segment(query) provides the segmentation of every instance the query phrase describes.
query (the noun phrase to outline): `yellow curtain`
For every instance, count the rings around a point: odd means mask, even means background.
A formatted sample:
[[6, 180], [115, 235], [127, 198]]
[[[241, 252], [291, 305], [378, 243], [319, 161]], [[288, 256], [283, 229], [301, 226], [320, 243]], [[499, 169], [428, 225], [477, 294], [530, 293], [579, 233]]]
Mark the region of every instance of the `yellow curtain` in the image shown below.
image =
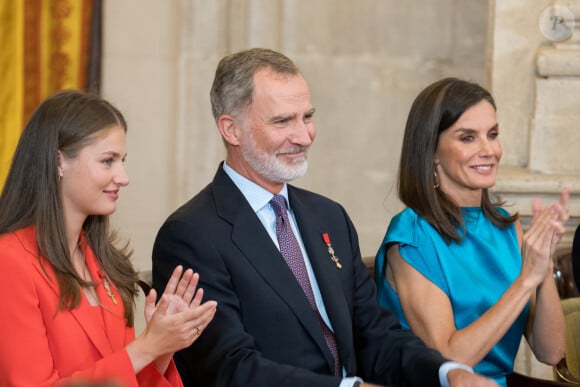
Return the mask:
[[85, 89], [88, 64], [93, 0], [0, 0], [0, 78], [0, 145], [0, 188], [3, 186], [14, 150], [23, 127], [38, 104], [49, 95], [61, 89]]

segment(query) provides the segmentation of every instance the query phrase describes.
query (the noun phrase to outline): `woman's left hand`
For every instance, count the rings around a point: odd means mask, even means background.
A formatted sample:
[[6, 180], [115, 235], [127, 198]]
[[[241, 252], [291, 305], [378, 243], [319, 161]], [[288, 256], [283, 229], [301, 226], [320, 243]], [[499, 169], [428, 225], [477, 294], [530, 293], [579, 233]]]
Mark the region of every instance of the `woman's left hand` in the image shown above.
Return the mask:
[[[194, 273], [192, 269], [188, 269], [183, 272], [183, 266], [177, 266], [174, 270], [165, 288], [162, 296], [168, 300], [169, 305], [165, 314], [170, 315], [182, 312], [189, 308], [194, 308], [200, 306], [203, 296], [203, 289], [197, 289], [200, 274]], [[153, 314], [157, 308], [156, 299], [156, 291], [152, 288], [146, 299], [144, 311], [145, 317], [145, 321], [149, 322]], [[156, 359], [153, 363], [161, 373], [165, 372], [173, 356], [173, 353], [169, 353]], [[196, 335], [199, 336], [209, 322], [196, 327]]]
[[[203, 289], [197, 289], [197, 285], [199, 280], [199, 275], [191, 269], [187, 269], [182, 276], [183, 266], [177, 266], [174, 270], [164, 290], [163, 295], [167, 296], [170, 303], [167, 313], [169, 315], [183, 311], [191, 306], [196, 306], [200, 305], [203, 295]], [[156, 308], [156, 302], [157, 296], [156, 292], [153, 288], [147, 297], [144, 311], [145, 315], [145, 321], [148, 322]]]

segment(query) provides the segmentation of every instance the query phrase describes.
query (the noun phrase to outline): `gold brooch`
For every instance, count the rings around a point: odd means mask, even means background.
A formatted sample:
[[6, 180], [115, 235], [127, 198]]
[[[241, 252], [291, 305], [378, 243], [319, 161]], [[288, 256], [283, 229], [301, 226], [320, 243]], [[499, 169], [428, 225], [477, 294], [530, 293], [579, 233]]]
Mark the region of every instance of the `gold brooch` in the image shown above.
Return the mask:
[[116, 305], [117, 305], [117, 301], [115, 295], [112, 291], [108, 280], [104, 275], [102, 278], [103, 285], [107, 294], [112, 300], [112, 302]]

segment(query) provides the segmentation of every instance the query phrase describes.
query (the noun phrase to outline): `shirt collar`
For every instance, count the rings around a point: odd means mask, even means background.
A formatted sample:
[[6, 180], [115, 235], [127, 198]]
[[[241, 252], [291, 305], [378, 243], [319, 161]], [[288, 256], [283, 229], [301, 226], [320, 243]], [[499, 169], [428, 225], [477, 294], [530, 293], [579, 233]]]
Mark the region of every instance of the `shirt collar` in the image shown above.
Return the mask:
[[[268, 204], [274, 195], [270, 192], [262, 187], [241, 175], [233, 169], [224, 161], [223, 166], [224, 172], [231, 178], [233, 182], [247, 200], [254, 212], [258, 211]], [[281, 195], [285, 198], [288, 209], [290, 209], [290, 203], [289, 205], [287, 184], [285, 182], [282, 189], [278, 194]]]

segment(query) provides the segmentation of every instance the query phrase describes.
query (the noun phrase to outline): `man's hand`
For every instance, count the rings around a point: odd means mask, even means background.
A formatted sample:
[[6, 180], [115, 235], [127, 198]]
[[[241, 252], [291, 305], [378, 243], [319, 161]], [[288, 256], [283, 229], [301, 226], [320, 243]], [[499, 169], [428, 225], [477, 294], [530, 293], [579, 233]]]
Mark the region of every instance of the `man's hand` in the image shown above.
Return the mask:
[[450, 387], [498, 387], [497, 383], [493, 380], [477, 374], [471, 373], [468, 371], [461, 369], [451, 369], [447, 374], [447, 378], [449, 382]]

